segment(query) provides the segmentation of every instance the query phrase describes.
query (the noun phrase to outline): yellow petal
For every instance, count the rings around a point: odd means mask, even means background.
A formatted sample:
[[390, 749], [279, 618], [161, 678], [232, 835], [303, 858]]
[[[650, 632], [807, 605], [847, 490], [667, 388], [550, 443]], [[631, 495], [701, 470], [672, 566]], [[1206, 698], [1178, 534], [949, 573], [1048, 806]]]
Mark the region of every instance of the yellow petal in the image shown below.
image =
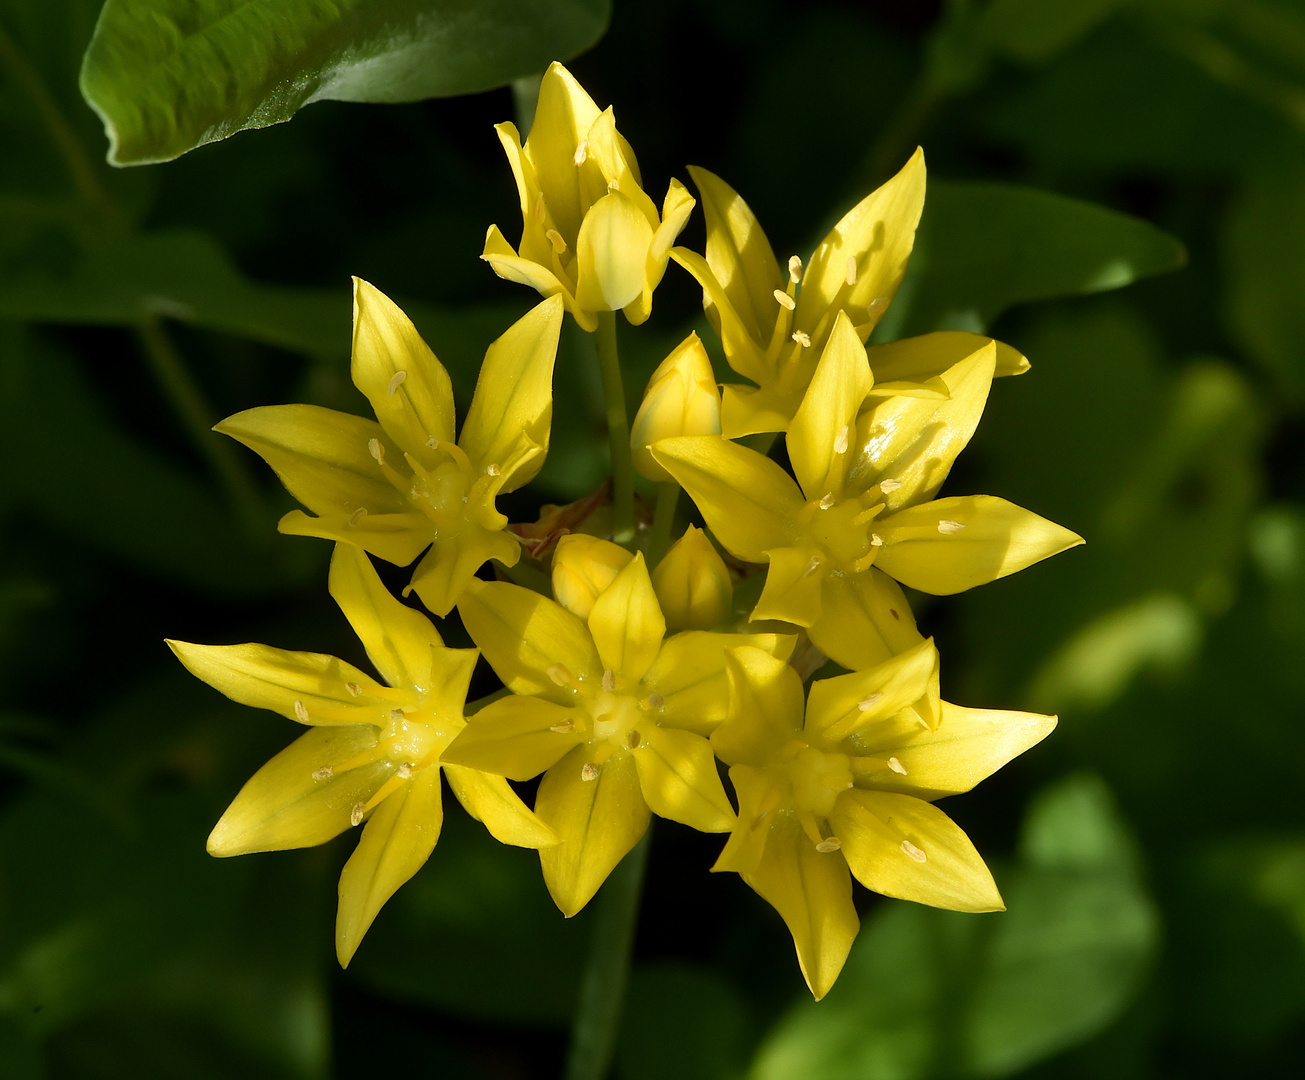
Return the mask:
[[568, 707], [576, 701], [576, 692], [567, 680], [601, 680], [603, 668], [586, 623], [552, 600], [510, 583], [473, 581], [463, 594], [457, 607], [468, 632], [503, 683], [516, 694], [540, 696]]
[[925, 382], [944, 373], [955, 364], [974, 354], [993, 340], [996, 350], [994, 377], [1010, 376], [1024, 373], [1030, 366], [1028, 360], [1014, 348], [999, 341], [971, 332], [953, 330], [939, 331], [887, 343], [867, 345], [867, 354], [876, 384], [896, 382]]
[[385, 295], [365, 281], [354, 276], [352, 367], [352, 380], [370, 402], [380, 424], [399, 447], [425, 464], [432, 463], [434, 452], [426, 444], [430, 438], [445, 441], [454, 438], [454, 406], [451, 383], [447, 371], [424, 342], [406, 314]]
[[260, 851], [283, 850], [322, 844], [350, 827], [354, 817], [398, 767], [383, 756], [340, 772], [333, 769], [371, 752], [378, 741], [378, 727], [358, 724], [345, 726], [312, 728], [259, 769], [240, 791], [208, 837], [208, 853], [221, 857]]
[[732, 607], [733, 589], [728, 568], [703, 531], [690, 524], [680, 540], [673, 545], [653, 571], [652, 582], [668, 626], [674, 629], [708, 629], [721, 625], [729, 615]]
[[952, 910], [979, 912], [1004, 910], [1004, 905], [987, 868], [965, 833], [932, 804], [904, 795], [855, 789], [840, 794], [829, 821], [841, 844], [841, 851], [854, 875], [865, 886], [884, 895]]
[[927, 695], [939, 665], [938, 654], [931, 638], [917, 646], [870, 670], [816, 681], [811, 686], [807, 708], [805, 734], [835, 751], [846, 738], [857, 736], [857, 753], [862, 751], [865, 738], [872, 738], [884, 720], [895, 716]]
[[848, 670], [862, 670], [876, 666], [897, 654], [917, 646], [922, 639], [905, 596], [898, 584], [877, 568], [872, 567], [864, 573], [849, 575], [828, 574], [824, 579], [820, 618], [807, 630], [812, 642], [827, 656]]
[[671, 248], [670, 257], [695, 278], [704, 291], [704, 305], [721, 339], [728, 364], [735, 371], [759, 384], [771, 377], [771, 368], [765, 357], [765, 343], [756, 339], [734, 307], [732, 302], [703, 256], [682, 247]]
[[657, 228], [659, 220], [655, 205], [641, 186], [636, 162], [628, 143], [616, 129], [614, 110], [610, 106], [599, 114], [585, 136], [587, 157], [599, 168], [603, 182], [609, 190], [617, 190], [631, 200], [653, 229]]
[[[555, 297], [536, 306], [489, 346], [479, 375], [473, 399], [458, 442], [477, 471], [501, 468], [502, 491], [513, 491], [533, 478], [542, 466], [548, 446], [552, 412], [552, 378], [563, 312], [562, 302]], [[544, 449], [510, 472], [505, 468], [515, 456], [523, 437]]]
[[736, 557], [753, 562], [764, 562], [766, 550], [790, 544], [795, 530], [795, 517], [806, 503], [796, 484], [778, 464], [754, 451], [714, 436], [688, 436], [661, 441], [653, 447], [653, 456], [692, 497], [719, 542]]
[[822, 584], [825, 573], [825, 564], [809, 544], [801, 547], [782, 547], [766, 552], [769, 566], [763, 591], [751, 615], [752, 620], [777, 619], [805, 627], [811, 626], [819, 619], [821, 612]]
[[800, 402], [773, 386], [761, 389], [730, 383], [722, 386], [722, 432], [728, 439], [738, 439], [751, 434], [786, 431], [794, 412]]
[[433, 532], [429, 519], [417, 511], [402, 514], [370, 513], [365, 514], [332, 512], [320, 517], [312, 517], [299, 510], [291, 510], [278, 521], [278, 532], [289, 535], [317, 537], [356, 547], [395, 565], [407, 566], [430, 544]]
[[[318, 725], [358, 724], [374, 713], [384, 692], [372, 678], [343, 660], [324, 654], [288, 651], [254, 643], [223, 646], [210, 646], [170, 640], [166, 642], [188, 671], [232, 699], [249, 706], [271, 710], [297, 722]], [[348, 688], [351, 683], [362, 692], [356, 697]]]
[[540, 697], [514, 695], [490, 703], [467, 719], [466, 725], [440, 756], [442, 762], [500, 775], [520, 782], [532, 779], [556, 763], [584, 738], [582, 730], [574, 721], [575, 710]]
[[435, 651], [444, 649], [441, 638], [429, 620], [419, 612], [401, 603], [386, 589], [365, 552], [347, 545], [337, 545], [332, 557], [329, 578], [330, 592], [366, 649], [370, 660], [388, 684], [395, 687], [412, 687], [430, 690]]
[[[813, 343], [820, 323], [835, 304], [849, 315], [854, 325], [867, 336], [895, 294], [906, 268], [925, 197], [925, 168], [923, 152], [918, 149], [901, 171], [851, 210], [822, 241], [803, 274], [794, 320], [795, 326], [812, 333]], [[856, 261], [855, 283], [849, 286], [849, 258]]]
[[666, 625], [641, 552], [637, 553], [596, 601], [588, 617], [588, 626], [604, 667], [623, 676], [632, 684], [642, 679], [661, 649]]
[[[863, 756], [858, 775], [861, 782], [877, 790], [894, 791], [930, 800], [964, 792], [1043, 739], [1054, 729], [1057, 717], [1022, 712], [970, 709], [943, 701], [937, 730], [928, 731], [909, 712], [886, 718], [863, 729], [858, 736], [858, 754]], [[888, 757], [895, 757], [902, 771], [889, 767]], [[880, 768], [866, 769], [876, 758], [883, 762]]]
[[717, 872], [752, 873], [760, 863], [776, 812], [790, 795], [791, 789], [785, 769], [763, 768], [747, 765], [735, 765], [728, 770], [739, 804], [739, 812], [727, 843], [711, 870]]
[[515, 565], [520, 557], [520, 544], [510, 535], [501, 531], [491, 531], [470, 524], [451, 537], [440, 537], [415, 570], [409, 589], [416, 592], [426, 607], [440, 617], [446, 616], [458, 602], [480, 566], [491, 557], [507, 566]]
[[980, 495], [947, 498], [912, 507], [881, 520], [876, 530], [885, 541], [877, 563], [887, 573], [909, 587], [939, 595], [948, 595], [1001, 578], [1084, 541], [1080, 536], [1000, 498]]
[[622, 191], [614, 190], [596, 202], [586, 213], [577, 238], [577, 274], [576, 301], [581, 308], [597, 311], [613, 311], [621, 309], [640, 296], [643, 288], [646, 262], [653, 237], [653, 228], [636, 203]]
[[646, 261], [643, 288], [640, 296], [622, 309], [631, 325], [640, 325], [650, 316], [652, 295], [664, 276], [671, 247], [687, 223], [695, 201], [679, 181], [671, 179], [664, 201], [660, 224], [656, 225]]
[[940, 377], [949, 394], [945, 399], [898, 395], [880, 401], [858, 418], [855, 440], [859, 453], [848, 485], [864, 491], [886, 479], [896, 484], [882, 496], [888, 513], [933, 497], [946, 477], [954, 461], [976, 429], [988, 397], [995, 356], [995, 344], [991, 341], [947, 370]]
[[501, 843], [534, 849], [555, 845], [558, 839], [553, 831], [535, 816], [502, 776], [490, 775], [475, 769], [447, 764], [443, 770], [451, 790], [471, 816], [482, 822], [493, 837]]
[[526, 145], [526, 153], [535, 169], [538, 180], [558, 229], [564, 237], [571, 238], [577, 234], [583, 214], [575, 155], [579, 143], [598, 118], [600, 112], [592, 99], [561, 64], [554, 62], [542, 77], [536, 110]]
[[491, 225], [487, 232], [482, 259], [490, 264], [498, 277], [530, 286], [546, 298], [560, 296], [566, 309], [586, 331], [593, 332], [597, 324], [592, 312], [585, 312], [578, 308], [572, 291], [565, 280], [559, 278], [552, 270], [535, 260], [519, 254], [504, 237], [496, 225]]
[[652, 666], [644, 676], [645, 684], [664, 697], [659, 723], [707, 736], [730, 713], [730, 686], [725, 663], [725, 650], [745, 646], [759, 649], [782, 661], [788, 661], [797, 640], [795, 636], [784, 634], [739, 634], [690, 631], [676, 634], [667, 639]]
[[853, 902], [848, 865], [838, 852], [820, 852], [792, 817], [782, 817], [772, 827], [761, 859], [756, 868], [742, 878], [780, 913], [793, 937], [802, 974], [817, 1001], [824, 996], [836, 981], [860, 926]]
[[795, 738], [802, 726], [803, 702], [802, 681], [795, 670], [784, 661], [754, 647], [746, 646], [725, 651], [730, 690], [730, 715], [711, 735], [711, 744], [718, 757], [728, 765], [769, 763], [776, 751]]
[[552, 585], [555, 598], [567, 609], [583, 619], [587, 619], [597, 598], [612, 584], [618, 573], [634, 558], [630, 552], [610, 541], [580, 533], [573, 533], [559, 538], [554, 551], [552, 570]]
[[539, 851], [545, 885], [564, 916], [572, 917], [588, 903], [611, 871], [642, 837], [650, 821], [650, 812], [641, 792], [634, 762], [629, 753], [617, 753], [601, 764], [594, 779], [583, 780], [584, 768], [591, 758], [588, 746], [578, 746], [543, 776], [536, 799], [536, 813], [560, 837], [558, 845]]
[[652, 812], [703, 832], [728, 832], [735, 824], [735, 814], [721, 783], [710, 744], [701, 735], [654, 726], [641, 731], [642, 744], [632, 752], [643, 796]]
[[347, 967], [367, 930], [386, 901], [424, 865], [436, 845], [442, 825], [442, 813], [439, 768], [424, 768], [381, 802], [364, 828], [357, 847], [343, 868], [339, 883], [339, 901], [336, 924], [337, 957], [342, 967]]
[[650, 379], [631, 427], [631, 444], [634, 468], [645, 478], [658, 482], [670, 480], [670, 474], [653, 460], [649, 447], [660, 439], [688, 435], [720, 435], [720, 397], [708, 355], [696, 333], [691, 333], [656, 369]]
[[860, 448], [852, 443], [857, 415], [873, 383], [864, 348], [845, 313], [839, 312], [810, 384], [788, 428], [786, 443], [795, 475], [808, 498], [817, 499], [830, 490], [840, 494], [845, 470]]

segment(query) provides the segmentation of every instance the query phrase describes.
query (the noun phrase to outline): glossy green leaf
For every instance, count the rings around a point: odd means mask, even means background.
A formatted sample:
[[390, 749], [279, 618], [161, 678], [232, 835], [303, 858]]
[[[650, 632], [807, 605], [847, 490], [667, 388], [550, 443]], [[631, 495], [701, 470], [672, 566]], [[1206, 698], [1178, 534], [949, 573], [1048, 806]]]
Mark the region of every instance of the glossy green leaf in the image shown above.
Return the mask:
[[482, 91], [543, 69], [552, 59], [571, 57], [594, 43], [606, 27], [608, 0], [166, 0], [108, 0], [86, 53], [81, 76], [82, 93], [104, 122], [111, 162], [122, 165], [163, 161], [239, 131], [286, 121], [303, 105], [320, 100], [402, 102]]

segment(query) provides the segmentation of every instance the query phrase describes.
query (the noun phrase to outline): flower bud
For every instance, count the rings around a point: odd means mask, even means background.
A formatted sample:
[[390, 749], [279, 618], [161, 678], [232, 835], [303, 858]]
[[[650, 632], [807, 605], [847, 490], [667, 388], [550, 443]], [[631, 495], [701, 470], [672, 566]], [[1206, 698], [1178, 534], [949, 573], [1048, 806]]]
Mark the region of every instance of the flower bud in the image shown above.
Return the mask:
[[557, 543], [553, 557], [552, 578], [553, 589], [556, 600], [573, 613], [582, 618], [588, 617], [597, 599], [633, 557], [631, 553], [618, 545], [593, 536], [576, 533], [562, 537]]
[[634, 468], [647, 479], [662, 482], [670, 480], [670, 475], [653, 458], [648, 449], [651, 444], [661, 439], [685, 435], [720, 434], [720, 395], [707, 354], [696, 333], [691, 333], [658, 367], [651, 378], [632, 426], [631, 441]]
[[719, 626], [729, 616], [733, 597], [733, 589], [728, 570], [723, 560], [701, 529], [691, 525], [653, 571], [652, 582], [669, 629], [709, 629]]

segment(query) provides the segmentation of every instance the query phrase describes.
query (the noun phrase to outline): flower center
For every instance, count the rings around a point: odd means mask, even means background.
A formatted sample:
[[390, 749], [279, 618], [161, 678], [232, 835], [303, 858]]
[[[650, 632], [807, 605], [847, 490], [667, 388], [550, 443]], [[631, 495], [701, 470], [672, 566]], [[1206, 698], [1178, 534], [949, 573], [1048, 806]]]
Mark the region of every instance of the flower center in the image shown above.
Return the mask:
[[836, 500], [831, 492], [821, 499], [807, 503], [799, 515], [802, 539], [822, 553], [834, 569], [854, 573], [863, 572], [873, 563], [879, 547], [869, 525], [880, 511], [881, 504], [866, 508], [856, 498]]
[[829, 815], [839, 794], [853, 786], [853, 776], [850, 757], [846, 754], [825, 752], [804, 744], [788, 761], [788, 775], [793, 791], [796, 809], [824, 818]]

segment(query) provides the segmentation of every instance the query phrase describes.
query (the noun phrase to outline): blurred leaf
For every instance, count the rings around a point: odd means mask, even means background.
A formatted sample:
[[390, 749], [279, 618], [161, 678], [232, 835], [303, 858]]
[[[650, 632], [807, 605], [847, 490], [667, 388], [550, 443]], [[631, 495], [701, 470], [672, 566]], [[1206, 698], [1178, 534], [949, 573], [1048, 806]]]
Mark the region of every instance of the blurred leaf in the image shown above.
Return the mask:
[[1155, 946], [1158, 918], [1137, 876], [1135, 846], [1102, 781], [1080, 774], [1052, 786], [1033, 801], [1025, 821], [1018, 869], [1002, 878], [1008, 911], [1000, 915], [976, 917], [890, 901], [863, 928], [838, 983], [823, 1003], [801, 1002], [771, 1032], [752, 1067], [753, 1080], [905, 1080], [934, 1075], [1003, 1077], [1098, 1033], [1118, 1016], [1139, 984]]
[[1024, 62], [1041, 62], [1047, 60], [1085, 35], [1132, 0], [1058, 0], [1053, 5], [1040, 0], [992, 0], [984, 9], [980, 25], [982, 34], [998, 52]]
[[997, 315], [1017, 303], [1116, 289], [1143, 277], [1175, 270], [1185, 264], [1186, 252], [1178, 241], [1144, 221], [1096, 205], [1037, 190], [1004, 184], [931, 181], [908, 272], [895, 302], [875, 333], [878, 341], [944, 328], [983, 331]]
[[111, 163], [134, 164], [163, 161], [241, 130], [287, 121], [301, 106], [319, 100], [401, 102], [479, 92], [541, 70], [556, 57], [568, 58], [592, 45], [607, 27], [609, 0], [292, 0], [268, 0], [255, 6], [242, 0], [107, 0], [84, 60], [81, 78], [82, 93], [104, 121]]
[[725, 1080], [742, 1075], [746, 1064], [745, 1041], [748, 1014], [738, 989], [710, 968], [672, 963], [635, 965], [631, 974], [621, 1033], [618, 1039], [616, 1069], [620, 1080]]

